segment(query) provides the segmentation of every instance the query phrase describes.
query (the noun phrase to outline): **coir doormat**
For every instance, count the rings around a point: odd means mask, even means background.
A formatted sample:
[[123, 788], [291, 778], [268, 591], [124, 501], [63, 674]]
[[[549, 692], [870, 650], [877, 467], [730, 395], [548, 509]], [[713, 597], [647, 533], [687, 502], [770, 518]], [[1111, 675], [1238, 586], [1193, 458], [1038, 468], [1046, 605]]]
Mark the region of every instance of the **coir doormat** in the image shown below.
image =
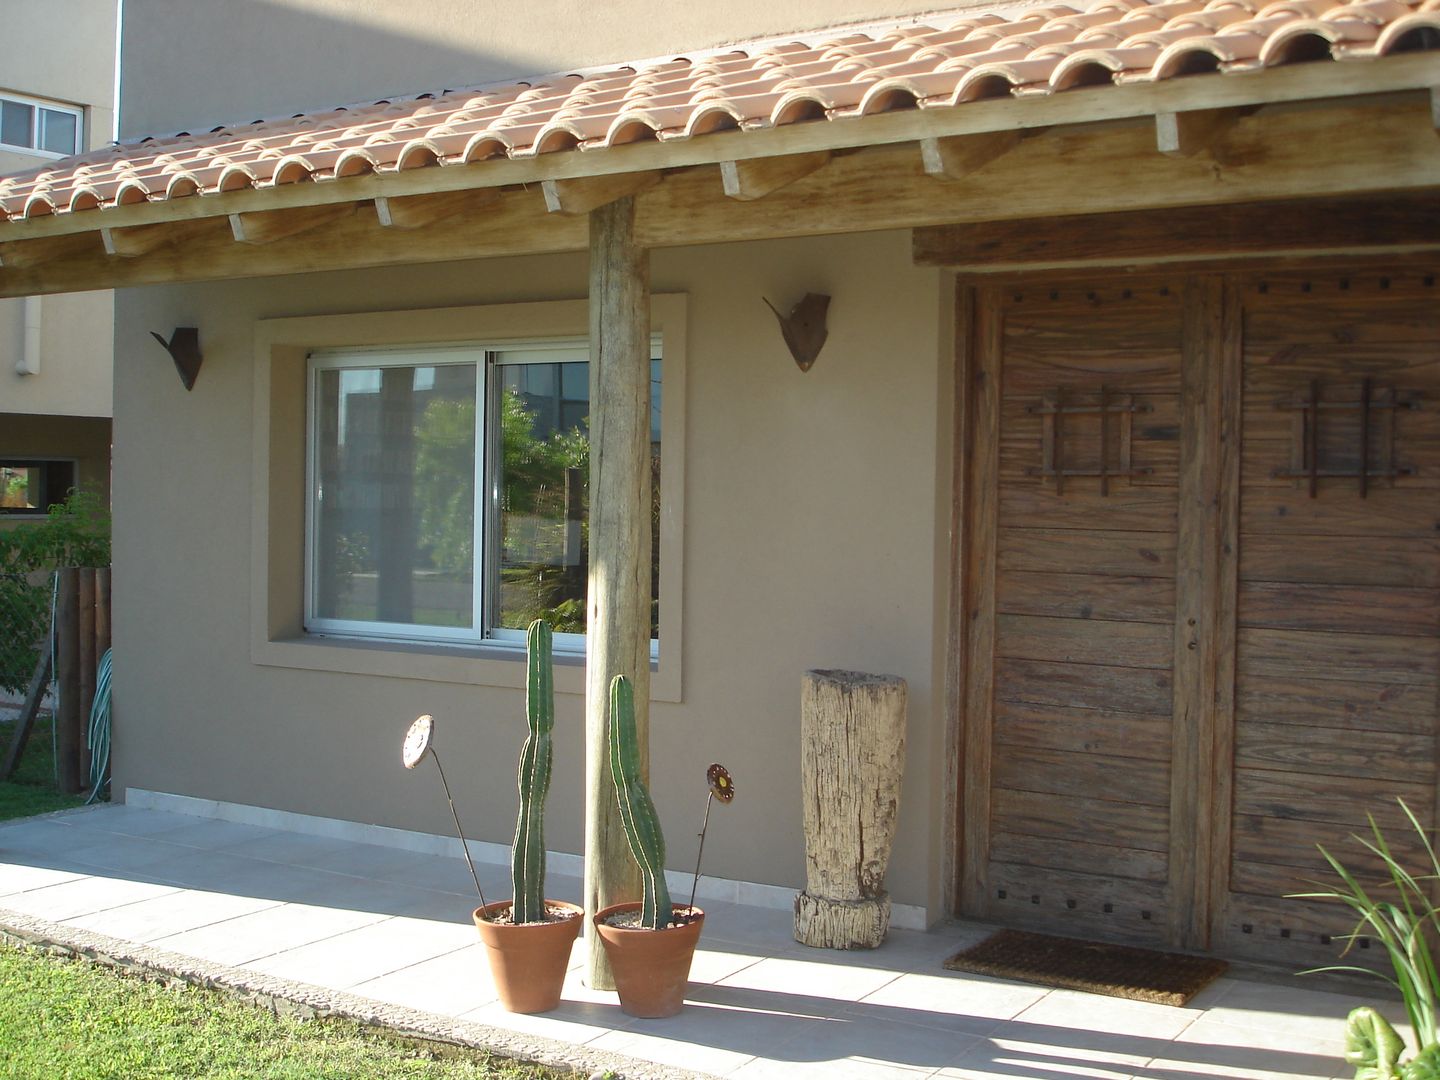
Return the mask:
[[1229, 967], [1224, 961], [1125, 946], [1077, 940], [1015, 930], [1002, 930], [979, 944], [958, 953], [944, 962], [944, 968], [1180, 1007]]

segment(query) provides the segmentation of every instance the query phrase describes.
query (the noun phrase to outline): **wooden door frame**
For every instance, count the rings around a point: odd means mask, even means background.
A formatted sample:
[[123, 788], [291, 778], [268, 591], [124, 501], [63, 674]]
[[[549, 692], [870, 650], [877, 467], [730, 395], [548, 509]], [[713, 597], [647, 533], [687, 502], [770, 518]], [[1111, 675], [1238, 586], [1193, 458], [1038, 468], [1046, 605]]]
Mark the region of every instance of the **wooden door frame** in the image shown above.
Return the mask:
[[[1207, 272], [1183, 274], [1181, 474], [1178, 511], [1171, 820], [1170, 936], [1175, 947], [1197, 952], [1208, 949], [1229, 880], [1231, 774], [1234, 740], [1234, 641], [1238, 569], [1236, 539], [1238, 527], [1241, 327], [1234, 275]], [[955, 364], [950, 532], [951, 610], [946, 687], [951, 809], [946, 821], [946, 906], [955, 916], [979, 912], [989, 845], [994, 676], [972, 671], [972, 658], [993, 650], [995, 594], [993, 558], [998, 520], [998, 373], [1002, 355], [998, 298], [1005, 289], [1078, 278], [1074, 270], [1059, 274], [955, 279]], [[1101, 269], [1082, 278], [1093, 283], [1098, 275], [1134, 284], [1134, 276]]]

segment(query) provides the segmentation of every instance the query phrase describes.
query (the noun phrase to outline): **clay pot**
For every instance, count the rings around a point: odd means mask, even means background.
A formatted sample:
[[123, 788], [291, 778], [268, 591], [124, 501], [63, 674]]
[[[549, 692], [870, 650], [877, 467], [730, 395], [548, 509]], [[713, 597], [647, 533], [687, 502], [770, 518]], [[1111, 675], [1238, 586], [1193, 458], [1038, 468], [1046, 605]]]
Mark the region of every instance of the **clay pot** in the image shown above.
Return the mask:
[[474, 910], [473, 918], [484, 944], [502, 1006], [512, 1013], [533, 1013], [549, 1011], [558, 1006], [572, 947], [582, 925], [584, 910], [574, 905], [546, 899], [546, 907], [563, 909], [565, 917], [554, 921], [517, 925], [491, 921], [498, 915], [509, 911], [513, 901], [496, 902]]
[[[675, 1015], [683, 1008], [691, 962], [703, 925], [704, 912], [695, 907], [696, 918], [687, 924], [658, 930], [607, 925], [606, 920], [615, 915], [639, 910], [642, 906], [638, 901], [610, 906], [596, 913], [593, 920], [610, 964], [623, 1013], [642, 1018], [657, 1018]], [[691, 911], [688, 905], [676, 904], [671, 907], [675, 913]]]

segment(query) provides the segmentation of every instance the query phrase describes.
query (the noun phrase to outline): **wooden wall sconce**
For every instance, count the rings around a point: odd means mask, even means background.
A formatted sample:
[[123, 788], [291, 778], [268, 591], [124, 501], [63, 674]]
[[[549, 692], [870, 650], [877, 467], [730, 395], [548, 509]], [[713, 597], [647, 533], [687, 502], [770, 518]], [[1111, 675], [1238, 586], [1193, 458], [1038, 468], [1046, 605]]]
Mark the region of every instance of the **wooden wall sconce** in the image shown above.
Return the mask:
[[192, 389], [201, 367], [203, 358], [200, 351], [198, 340], [198, 327], [176, 327], [169, 342], [152, 330], [152, 335], [169, 353], [184, 386], [188, 392]]
[[765, 302], [779, 322], [783, 337], [791, 353], [802, 372], [809, 370], [827, 339], [826, 315], [830, 301], [829, 295], [807, 293], [788, 315], [784, 315], [766, 298]]

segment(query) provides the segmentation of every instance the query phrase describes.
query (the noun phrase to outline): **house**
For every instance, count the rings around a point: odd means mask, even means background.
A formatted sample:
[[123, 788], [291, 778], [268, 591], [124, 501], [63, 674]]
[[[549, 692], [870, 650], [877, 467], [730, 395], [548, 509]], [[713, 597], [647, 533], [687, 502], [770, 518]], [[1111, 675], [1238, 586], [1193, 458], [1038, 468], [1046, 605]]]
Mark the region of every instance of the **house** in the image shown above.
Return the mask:
[[[951, 915], [1304, 967], [1333, 957], [1344, 914], [1289, 898], [1368, 817], [1397, 826], [1396, 795], [1434, 825], [1440, 640], [1440, 306], [1436, 302], [1440, 8], [1401, 0], [1180, 0], [977, 6], [942, 12], [833, 0], [686, 11], [626, 0], [590, 35], [547, 5], [481, 25], [442, 3], [423, 22], [343, 2], [267, 4], [267, 18], [138, 0], [126, 5], [122, 144], [0, 185], [0, 296], [116, 287], [115, 791], [154, 806], [168, 796], [444, 834], [449, 822], [429, 787], [397, 766], [398, 737], [415, 713], [434, 713], [469, 828], [484, 841], [509, 840], [523, 668], [517, 633], [538, 609], [564, 614], [549, 845], [590, 856], [593, 904], [621, 874], [595, 743], [611, 673], [648, 685], [651, 784], [680, 870], [707, 763], [727, 763], [741, 793], [710, 840], [706, 869], [750, 898], [784, 897], [804, 883], [798, 710], [801, 672], [820, 666], [897, 674], [909, 682], [907, 764], [889, 883], [898, 922], [919, 926]], [[807, 293], [829, 295], [828, 339], [810, 371], [794, 364], [765, 301], [785, 313]], [[188, 392], [152, 338], [195, 326], [204, 363]], [[578, 586], [577, 546], [589, 544], [589, 600]], [[589, 449], [566, 440], [588, 414]]]
[[[104, 289], [74, 294], [0, 300], [0, 530], [41, 514], [76, 486], [108, 495], [110, 474], [113, 295]], [[5, 11], [6, 32], [0, 43], [0, 175], [31, 172], [65, 156], [102, 147], [112, 136], [115, 102], [116, 0], [67, 0], [67, 32], [55, 34], [55, 5], [38, 0], [15, 0]]]

